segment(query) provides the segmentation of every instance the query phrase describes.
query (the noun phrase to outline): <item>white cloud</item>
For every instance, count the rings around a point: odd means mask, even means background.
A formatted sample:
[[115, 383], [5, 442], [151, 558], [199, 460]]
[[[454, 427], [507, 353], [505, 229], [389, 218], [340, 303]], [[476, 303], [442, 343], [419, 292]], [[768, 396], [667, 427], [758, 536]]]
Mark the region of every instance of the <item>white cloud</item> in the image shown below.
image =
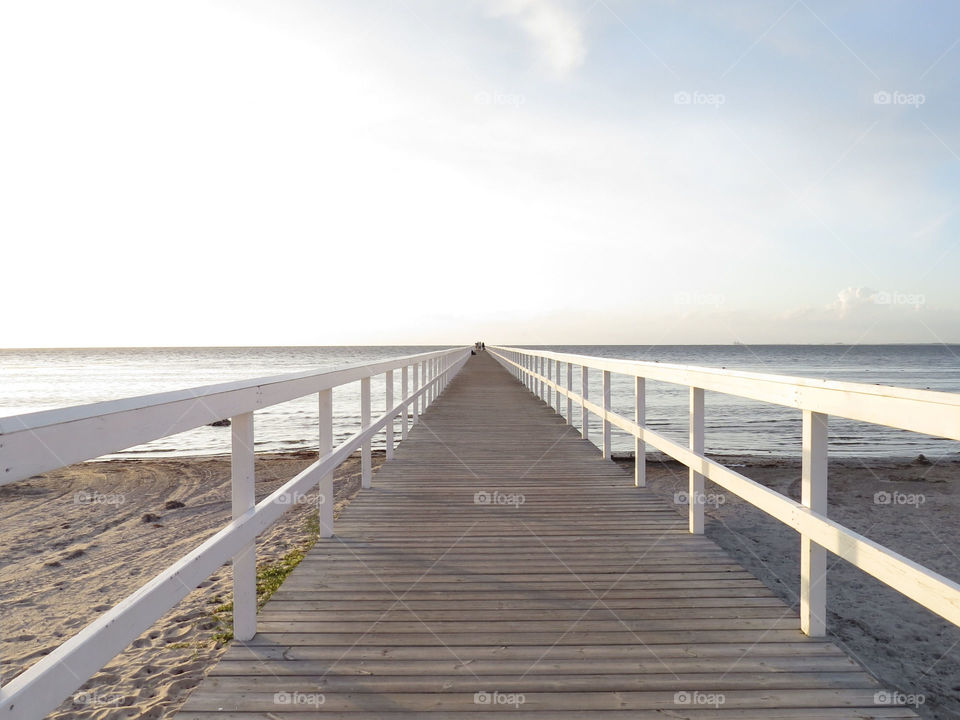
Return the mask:
[[877, 292], [867, 287], [848, 287], [843, 289], [838, 293], [835, 301], [828, 306], [828, 309], [835, 311], [841, 318], [857, 311], [857, 309], [867, 306], [872, 306], [877, 304]]
[[554, 0], [494, 0], [491, 4], [490, 13], [497, 17], [508, 17], [515, 21], [520, 27], [537, 45], [541, 61], [553, 71], [562, 74], [570, 71], [583, 64], [587, 50], [579, 20], [575, 14]]

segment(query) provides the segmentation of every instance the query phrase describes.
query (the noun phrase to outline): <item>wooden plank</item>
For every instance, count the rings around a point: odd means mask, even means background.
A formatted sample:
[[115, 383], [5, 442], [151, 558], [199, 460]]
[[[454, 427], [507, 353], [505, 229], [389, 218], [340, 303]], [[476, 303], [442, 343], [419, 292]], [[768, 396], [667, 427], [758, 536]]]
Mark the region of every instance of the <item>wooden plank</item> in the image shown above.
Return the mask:
[[[489, 709], [510, 718], [720, 717], [741, 718], [915, 717], [910, 709], [876, 704], [877, 682], [831, 642], [802, 635], [797, 614], [707, 538], [689, 534], [683, 516], [634, 482], [485, 353], [473, 357], [397, 446], [394, 459], [378, 471], [372, 489], [361, 492], [337, 521], [335, 537], [317, 543], [260, 614], [257, 635], [245, 644], [234, 644], [183, 707], [178, 718], [316, 717], [371, 718], [460, 718]], [[516, 706], [477, 703], [477, 692], [524, 695]], [[684, 694], [724, 695], [715, 707], [683, 702]], [[313, 707], [289, 700], [299, 693], [320, 703]]]

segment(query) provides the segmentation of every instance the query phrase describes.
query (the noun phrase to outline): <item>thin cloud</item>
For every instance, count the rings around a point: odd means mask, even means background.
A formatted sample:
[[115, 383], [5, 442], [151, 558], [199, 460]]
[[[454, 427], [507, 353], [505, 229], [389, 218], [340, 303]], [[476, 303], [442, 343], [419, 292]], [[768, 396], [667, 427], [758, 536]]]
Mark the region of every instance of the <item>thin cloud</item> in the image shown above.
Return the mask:
[[489, 5], [489, 13], [495, 17], [504, 17], [514, 21], [536, 45], [541, 62], [555, 72], [561, 74], [567, 73], [583, 64], [587, 53], [587, 49], [578, 17], [568, 9], [550, 0], [493, 0]]

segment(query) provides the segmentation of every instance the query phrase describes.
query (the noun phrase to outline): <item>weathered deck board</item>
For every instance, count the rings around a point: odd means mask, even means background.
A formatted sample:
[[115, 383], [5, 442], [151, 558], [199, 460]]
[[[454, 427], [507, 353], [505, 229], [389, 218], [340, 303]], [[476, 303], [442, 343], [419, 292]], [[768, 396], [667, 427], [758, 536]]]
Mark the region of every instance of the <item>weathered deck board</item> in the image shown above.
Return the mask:
[[[482, 353], [469, 362], [374, 478], [374, 488], [360, 493], [337, 522], [335, 538], [319, 542], [260, 613], [257, 636], [246, 644], [235, 643], [183, 707], [178, 718], [384, 718], [458, 718], [489, 710], [504, 718], [892, 718], [915, 717], [909, 709], [875, 704], [876, 682], [831, 642], [802, 635], [796, 614], [710, 540], [687, 533], [685, 519], [646, 490], [633, 488], [631, 479], [517, 383], [491, 358]], [[524, 497], [521, 504], [482, 503], [495, 492]], [[496, 692], [511, 703], [479, 702]]]

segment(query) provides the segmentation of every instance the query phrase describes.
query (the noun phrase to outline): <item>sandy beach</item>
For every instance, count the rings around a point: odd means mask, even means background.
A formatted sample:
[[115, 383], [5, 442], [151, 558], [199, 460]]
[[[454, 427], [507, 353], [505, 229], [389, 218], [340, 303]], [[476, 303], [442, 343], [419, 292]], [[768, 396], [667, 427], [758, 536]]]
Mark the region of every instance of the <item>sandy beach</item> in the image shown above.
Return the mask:
[[[86, 463], [0, 489], [0, 539], [4, 560], [0, 573], [3, 630], [0, 651], [4, 681], [16, 675], [219, 528], [229, 517], [229, 457], [117, 460]], [[840, 646], [892, 689], [925, 697], [919, 715], [939, 719], [960, 717], [960, 630], [834, 557], [829, 576], [829, 630]], [[223, 652], [222, 632], [229, 630], [229, 612], [214, 612], [230, 600], [230, 567], [222, 568], [53, 713], [55, 718], [169, 718]], [[926, 465], [911, 461], [844, 461], [831, 462], [830, 514], [840, 522], [949, 577], [960, 577], [956, 540], [960, 526], [960, 461]], [[797, 534], [708, 482], [707, 534], [793, 606], [797, 602], [799, 541]], [[271, 567], [312, 540], [312, 504], [297, 506], [258, 541], [258, 566]], [[751, 458], [723, 458], [746, 475], [792, 497], [799, 498], [800, 467], [795, 461]], [[257, 456], [257, 497], [261, 498], [314, 460], [309, 451]], [[648, 462], [649, 487], [683, 514], [686, 470], [675, 462]], [[359, 461], [353, 457], [337, 472], [335, 484], [338, 512], [359, 487]], [[633, 459], [620, 458], [624, 472], [632, 474]]]
[[[4, 560], [0, 572], [0, 604], [3, 608], [0, 659], [4, 682], [9, 680], [203, 541], [230, 519], [230, 459], [221, 456], [88, 462], [0, 488], [0, 546]], [[49, 717], [58, 718], [158, 718], [171, 716], [224, 650], [224, 634], [230, 630], [230, 611], [215, 612], [231, 600], [231, 569], [225, 565], [97, 674]], [[315, 503], [305, 502], [294, 507], [257, 541], [258, 569], [276, 567], [288, 554], [308, 544], [314, 536]], [[316, 459], [314, 452], [257, 454], [256, 493], [259, 501]], [[359, 457], [351, 457], [335, 474], [336, 516], [360, 486]], [[374, 453], [374, 468], [383, 462], [383, 453]]]
[[[916, 709], [921, 717], [944, 720], [960, 718], [960, 629], [833, 555], [828, 556], [828, 632], [842, 649], [868, 669], [888, 689], [925, 698]], [[829, 515], [849, 528], [953, 580], [960, 579], [960, 460], [926, 464], [912, 460], [830, 460]], [[707, 481], [705, 491], [707, 503], [705, 533], [794, 608], [799, 608], [799, 534], [721, 488]], [[800, 500], [800, 461], [734, 457], [714, 458], [794, 500]], [[648, 487], [686, 515], [685, 494], [687, 486], [687, 468], [675, 462], [647, 461]], [[633, 475], [633, 458], [619, 458], [617, 462]]]

